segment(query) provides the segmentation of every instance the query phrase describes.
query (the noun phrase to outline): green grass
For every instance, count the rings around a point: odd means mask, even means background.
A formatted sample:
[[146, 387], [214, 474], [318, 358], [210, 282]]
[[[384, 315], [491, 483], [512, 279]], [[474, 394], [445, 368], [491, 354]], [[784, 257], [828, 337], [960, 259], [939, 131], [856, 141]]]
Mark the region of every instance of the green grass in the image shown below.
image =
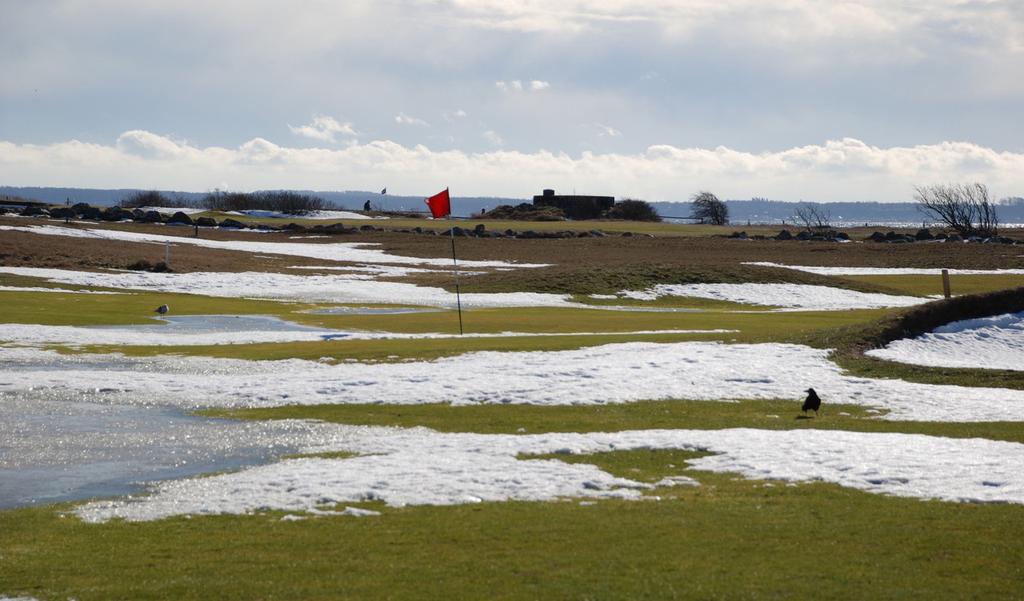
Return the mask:
[[684, 474], [701, 481], [701, 486], [656, 489], [659, 501], [600, 501], [587, 506], [574, 502], [535, 503], [519, 502], [391, 509], [373, 518], [324, 518], [282, 523], [278, 512], [255, 515], [178, 518], [142, 523], [86, 524], [47, 507], [0, 512], [1, 591], [8, 595], [32, 595], [42, 600], [87, 599], [298, 599], [712, 599], [790, 598], [843, 599], [1006, 599], [1024, 596], [1024, 508], [1014, 505], [974, 505], [892, 498], [818, 483], [787, 487], [682, 468], [695, 454], [670, 451], [632, 451], [585, 456], [558, 456], [559, 460], [592, 463], [619, 475], [649, 481], [668, 474]]
[[[871, 275], [869, 276], [841, 276], [845, 279], [886, 288], [898, 293], [920, 296], [943, 295], [941, 275]], [[1024, 286], [1024, 275], [955, 275], [950, 275], [951, 293], [955, 295], [976, 294]]]
[[[566, 334], [562, 336], [372, 340], [339, 340], [308, 342], [201, 346], [93, 346], [83, 349], [92, 352], [120, 352], [136, 356], [175, 354], [263, 360], [291, 358], [375, 361], [411, 359], [430, 359], [476, 351], [570, 350], [588, 346], [631, 341], [674, 342], [689, 340], [720, 340], [732, 342], [785, 342], [796, 336], [808, 336], [815, 330], [870, 323], [885, 313], [877, 310], [834, 312], [733, 313], [728, 312], [675, 313], [627, 312], [582, 309], [534, 308], [530, 309], [500, 309], [473, 311], [464, 315], [466, 331], [491, 333], [507, 331]], [[454, 313], [447, 312], [388, 316], [303, 316], [299, 321], [343, 329], [377, 330], [386, 326], [389, 331], [440, 332], [454, 333], [457, 323]], [[634, 334], [629, 332], [667, 329], [701, 330], [710, 329], [738, 330], [734, 333], [682, 334]], [[593, 331], [600, 335], [574, 335], [573, 331]]]
[[445, 432], [472, 432], [494, 434], [613, 431], [648, 429], [700, 429], [753, 428], [771, 430], [798, 429], [820, 429], [885, 433], [907, 433], [958, 438], [984, 438], [1024, 443], [1024, 428], [1017, 422], [964, 423], [889, 421], [877, 419], [877, 413], [868, 413], [863, 406], [825, 404], [820, 416], [803, 420], [799, 400], [721, 402], [671, 400], [590, 406], [479, 405], [455, 406], [445, 404], [401, 405], [364, 404], [295, 406], [252, 409], [212, 409], [198, 412], [204, 416], [253, 420], [286, 419], [312, 419], [356, 425], [413, 427], [422, 426]]

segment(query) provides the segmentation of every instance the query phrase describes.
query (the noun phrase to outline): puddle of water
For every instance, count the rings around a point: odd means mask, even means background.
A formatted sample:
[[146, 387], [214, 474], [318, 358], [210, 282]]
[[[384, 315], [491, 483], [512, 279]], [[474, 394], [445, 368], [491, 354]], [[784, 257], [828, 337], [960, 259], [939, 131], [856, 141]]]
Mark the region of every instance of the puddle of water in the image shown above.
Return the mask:
[[273, 316], [255, 315], [184, 315], [182, 316], [165, 316], [152, 318], [165, 323], [134, 325], [92, 326], [99, 329], [134, 330], [148, 332], [177, 333], [188, 334], [244, 332], [330, 332], [331, 330], [291, 322]]
[[0, 401], [0, 509], [127, 494], [140, 491], [146, 482], [232, 469], [261, 463], [281, 454], [293, 452], [299, 447], [294, 440], [274, 432], [276, 426], [205, 418], [189, 415], [171, 408], [20, 399], [14, 395], [3, 395]]
[[441, 309], [428, 308], [370, 307], [331, 307], [320, 309], [312, 310], [308, 313], [329, 315], [342, 314], [365, 315], [415, 314], [413, 313], [429, 313], [440, 312]]

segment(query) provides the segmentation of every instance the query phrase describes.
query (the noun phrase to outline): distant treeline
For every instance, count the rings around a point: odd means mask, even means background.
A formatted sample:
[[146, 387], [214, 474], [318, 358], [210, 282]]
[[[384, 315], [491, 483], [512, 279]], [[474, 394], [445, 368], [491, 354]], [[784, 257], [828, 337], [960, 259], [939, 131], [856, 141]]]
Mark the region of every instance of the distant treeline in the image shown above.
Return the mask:
[[197, 199], [190, 199], [180, 195], [171, 196], [158, 191], [140, 191], [132, 194], [119, 202], [123, 208], [154, 207], [163, 207], [198, 208], [215, 211], [242, 211], [253, 210], [268, 211], [294, 215], [301, 215], [330, 208], [325, 200], [317, 196], [287, 191], [263, 191], [250, 193], [236, 192], [217, 192], [209, 193]]

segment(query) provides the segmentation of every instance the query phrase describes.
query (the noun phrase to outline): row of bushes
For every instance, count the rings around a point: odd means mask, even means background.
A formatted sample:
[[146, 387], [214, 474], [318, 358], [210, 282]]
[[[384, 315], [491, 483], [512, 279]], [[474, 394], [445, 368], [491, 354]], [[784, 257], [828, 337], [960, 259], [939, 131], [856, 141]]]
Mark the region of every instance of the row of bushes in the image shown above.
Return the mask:
[[327, 203], [322, 197], [287, 191], [263, 191], [251, 193], [237, 192], [218, 192], [210, 193], [197, 201], [190, 201], [178, 196], [173, 198], [158, 191], [143, 191], [135, 193], [120, 202], [120, 206], [125, 208], [156, 207], [182, 208], [187, 207], [218, 211], [232, 211], [259, 210], [276, 212], [293, 215], [301, 215], [329, 208]]

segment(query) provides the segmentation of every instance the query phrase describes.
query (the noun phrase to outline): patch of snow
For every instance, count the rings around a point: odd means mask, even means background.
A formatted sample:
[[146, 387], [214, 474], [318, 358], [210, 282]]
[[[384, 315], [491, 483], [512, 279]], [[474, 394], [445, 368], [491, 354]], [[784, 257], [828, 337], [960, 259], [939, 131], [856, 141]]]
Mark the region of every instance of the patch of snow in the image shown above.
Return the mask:
[[[55, 226], [12, 226], [0, 225], [0, 231], [20, 231], [34, 234], [162, 244], [166, 243], [192, 245], [207, 248], [245, 252], [253, 254], [270, 254], [296, 256], [325, 260], [360, 263], [387, 263], [407, 265], [425, 265], [446, 266], [450, 264], [450, 258], [424, 258], [393, 255], [377, 248], [380, 244], [370, 243], [305, 243], [283, 242], [223, 241], [96, 228], [71, 228]], [[468, 261], [460, 261], [460, 265], [479, 268], [502, 267], [528, 268], [546, 266], [542, 264], [516, 264], [499, 261]]]
[[[404, 333], [348, 331], [313, 328], [301, 328], [274, 330], [243, 327], [237, 330], [215, 330], [205, 332], [192, 328], [183, 331], [173, 327], [158, 325], [87, 327], [73, 326], [55, 326], [32, 324], [0, 324], [0, 341], [26, 345], [50, 345], [55, 344], [77, 347], [96, 345], [140, 346], [199, 346], [346, 340], [429, 339], [591, 336], [607, 336], [609, 332], [576, 332], [554, 333], [508, 332], [455, 334], [441, 333]], [[668, 329], [664, 330], [642, 330], [613, 333], [623, 335], [684, 334], [715, 334], [734, 333], [736, 330], [710, 330]]]
[[842, 403], [890, 410], [884, 419], [964, 422], [987, 421], [1024, 421], [1024, 391], [926, 384], [849, 376], [827, 358], [830, 351], [789, 344], [726, 344], [715, 342], [648, 343], [638, 342], [598, 346], [566, 351], [478, 352], [427, 361], [375, 364], [345, 362], [332, 365], [306, 360], [256, 361], [171, 356], [134, 358], [111, 355], [62, 355], [52, 351], [17, 347], [0, 347], [0, 393], [54, 399], [163, 404], [181, 407], [265, 407], [295, 404], [352, 403], [416, 404], [449, 402], [459, 405], [487, 403], [519, 403], [540, 405], [599, 404], [678, 399], [689, 400], [792, 399], [795, 416], [805, 389], [812, 385], [822, 397], [825, 416], [831, 404]]
[[1024, 371], [1024, 312], [954, 322], [912, 339], [903, 339], [890, 342], [885, 348], [869, 350], [866, 354], [882, 359], [917, 365], [941, 367], [997, 369]]
[[[770, 262], [746, 262], [745, 265], [749, 265], [781, 268], [828, 276], [889, 275], [941, 275], [942, 268], [908, 268], [902, 267], [898, 268], [814, 266], [788, 265]], [[949, 275], [1024, 275], [1024, 269], [948, 269]]]
[[[420, 305], [436, 307], [456, 307], [455, 294], [442, 288], [418, 286], [410, 283], [373, 281], [370, 274], [326, 275], [302, 275], [256, 272], [228, 272], [166, 273], [134, 272], [98, 273], [56, 269], [0, 266], [0, 272], [46, 279], [54, 283], [191, 294], [219, 297], [250, 298], [346, 304], [406, 304], [412, 300]], [[517, 292], [513, 293], [470, 293], [461, 295], [462, 308], [515, 307], [581, 307], [567, 295], [544, 293]]]
[[199, 214], [207, 211], [209, 209], [201, 208], [175, 207], [159, 207], [148, 206], [144, 207], [139, 207], [140, 210], [145, 211], [156, 211], [165, 214], [173, 214], [179, 212], [181, 212], [187, 215]]
[[[404, 429], [334, 425], [333, 447], [363, 454], [345, 459], [306, 458], [289, 460], [227, 474], [156, 484], [149, 496], [87, 503], [74, 512], [86, 522], [101, 522], [116, 518], [132, 521], [149, 521], [177, 515], [241, 514], [270, 509], [315, 513], [338, 503], [380, 501], [389, 506], [450, 505], [496, 501], [552, 501], [564, 499], [639, 499], [656, 486], [611, 475], [591, 464], [518, 457], [566, 452], [578, 455], [639, 449], [670, 449], [707, 451], [716, 454], [688, 462], [695, 469], [716, 472], [734, 472], [751, 479], [797, 482], [828, 482], [877, 494], [950, 501], [1024, 503], [1024, 444], [978, 439], [957, 439], [904, 434], [866, 433], [810, 429], [773, 431], [746, 429], [712, 430], [654, 430], [607, 433], [556, 433], [529, 435], [442, 434], [422, 428]], [[694, 485], [688, 477], [670, 477], [657, 486]]]
[[841, 310], [898, 307], [910, 306], [928, 302], [926, 298], [869, 293], [834, 287], [783, 283], [750, 283], [738, 284], [716, 283], [696, 284], [662, 284], [644, 291], [625, 291], [618, 293], [624, 297], [639, 300], [654, 300], [662, 296], [694, 297], [764, 306], [773, 306], [804, 310]]
[[299, 219], [323, 220], [338, 219], [360, 220], [381, 219], [387, 219], [387, 217], [373, 217], [349, 211], [329, 210], [316, 211], [300, 215], [294, 215], [280, 212], [265, 210], [245, 210], [231, 213], [234, 214], [262, 218]]

